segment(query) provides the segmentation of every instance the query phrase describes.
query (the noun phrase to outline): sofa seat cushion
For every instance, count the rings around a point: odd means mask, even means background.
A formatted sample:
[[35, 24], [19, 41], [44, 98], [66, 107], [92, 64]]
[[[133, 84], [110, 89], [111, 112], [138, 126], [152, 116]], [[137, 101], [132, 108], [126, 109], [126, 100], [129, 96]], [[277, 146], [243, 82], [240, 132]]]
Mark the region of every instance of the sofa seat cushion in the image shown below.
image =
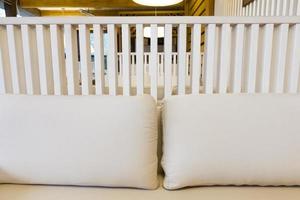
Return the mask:
[[96, 187], [85, 187], [63, 186], [21, 185], [7, 184], [0, 184], [0, 199], [3, 200], [75, 200], [138, 200], [142, 199], [147, 200], [204, 200], [265, 200], [269, 199], [276, 200], [299, 200], [300, 192], [300, 187], [197, 187], [171, 191], [166, 190], [161, 187], [156, 190], [127, 189]]

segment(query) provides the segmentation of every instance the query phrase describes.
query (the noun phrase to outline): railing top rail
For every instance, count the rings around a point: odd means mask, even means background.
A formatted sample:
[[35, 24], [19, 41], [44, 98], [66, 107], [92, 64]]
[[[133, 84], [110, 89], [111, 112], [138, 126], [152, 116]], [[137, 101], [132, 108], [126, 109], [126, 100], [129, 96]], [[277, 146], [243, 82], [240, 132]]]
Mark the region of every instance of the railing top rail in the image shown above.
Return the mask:
[[15, 25], [29, 24], [27, 25], [34, 24], [32, 25], [39, 24], [286, 24], [300, 24], [300, 16], [286, 17], [240, 17], [225, 16], [227, 17], [220, 16], [200, 17], [182, 16], [163, 17], [158, 17], [20, 17], [10, 17], [0, 18], [0, 25], [17, 24]]

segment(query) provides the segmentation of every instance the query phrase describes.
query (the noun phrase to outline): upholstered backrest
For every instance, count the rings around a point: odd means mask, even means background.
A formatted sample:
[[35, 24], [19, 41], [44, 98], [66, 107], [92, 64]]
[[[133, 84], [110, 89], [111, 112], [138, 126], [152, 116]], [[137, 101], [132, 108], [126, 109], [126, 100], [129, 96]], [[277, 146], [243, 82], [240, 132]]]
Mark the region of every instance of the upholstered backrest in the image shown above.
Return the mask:
[[182, 96], [171, 97], [165, 101], [163, 119], [164, 128], [163, 151], [163, 166], [166, 176], [164, 182], [164, 186], [169, 189], [173, 189], [190, 186], [207, 185], [300, 185], [300, 95], [258, 95], [216, 95]]
[[58, 184], [65, 185], [82, 185], [103, 186], [132, 187], [154, 189], [157, 185], [157, 118], [156, 105], [152, 97], [148, 96], [133, 97], [85, 96], [15, 96], [0, 96], [0, 183]]

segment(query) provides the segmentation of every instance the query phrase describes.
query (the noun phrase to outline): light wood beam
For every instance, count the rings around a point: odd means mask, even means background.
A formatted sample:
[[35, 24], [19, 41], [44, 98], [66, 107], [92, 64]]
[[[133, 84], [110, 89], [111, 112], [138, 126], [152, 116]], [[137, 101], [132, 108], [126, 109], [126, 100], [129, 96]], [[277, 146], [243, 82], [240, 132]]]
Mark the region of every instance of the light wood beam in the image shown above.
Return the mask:
[[[21, 7], [26, 8], [53, 7], [62, 7], [87, 8], [101, 8], [101, 9], [105, 8], [109, 9], [110, 8], [138, 8], [153, 9], [152, 7], [142, 6], [133, 2], [132, 0], [20, 0], [20, 3]], [[182, 7], [183, 9], [183, 3], [169, 7]]]

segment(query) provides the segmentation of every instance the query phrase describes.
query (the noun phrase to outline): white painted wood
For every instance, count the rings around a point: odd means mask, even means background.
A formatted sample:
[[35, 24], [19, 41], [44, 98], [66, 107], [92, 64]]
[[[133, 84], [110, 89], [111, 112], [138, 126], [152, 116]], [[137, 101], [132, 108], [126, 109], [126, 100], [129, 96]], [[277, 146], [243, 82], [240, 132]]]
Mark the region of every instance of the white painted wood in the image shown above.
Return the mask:
[[1, 47], [0, 48], [0, 93], [1, 95], [6, 93], [6, 87], [5, 78], [6, 78], [5, 76], [4, 67], [2, 55], [2, 51], [3, 51]]
[[170, 24], [166, 24], [165, 27], [164, 45], [165, 61], [164, 59], [165, 68], [164, 87], [164, 91], [165, 97], [168, 97], [172, 95], [172, 25]]
[[274, 60], [273, 68], [274, 66], [273, 75], [273, 80], [272, 87], [273, 85], [272, 91], [276, 93], [282, 93], [284, 90], [284, 84], [285, 70], [287, 49], [288, 35], [288, 31], [289, 25], [287, 24], [283, 24], [278, 26], [278, 33], [276, 37], [276, 46], [274, 49], [273, 62]]
[[200, 85], [201, 65], [201, 25], [199, 24], [194, 24], [194, 26], [192, 28], [192, 37], [191, 44], [192, 48], [191, 61], [191, 84], [192, 94], [198, 94], [200, 89]]
[[255, 16], [259, 16], [260, 14], [261, 7], [261, 3], [262, 1], [261, 0], [257, 0], [257, 4], [256, 9]]
[[157, 79], [158, 55], [158, 46], [157, 41], [158, 43], [157, 37], [158, 29], [157, 24], [151, 24], [151, 32], [150, 51], [150, 68], [151, 88], [150, 90], [151, 94], [156, 101], [157, 99]]
[[271, 16], [275, 16], [276, 14], [276, 10], [277, 0], [272, 0], [271, 3]]
[[110, 49], [109, 47], [107, 58], [108, 58], [108, 75], [109, 91], [109, 95], [113, 95], [113, 96], [117, 95], [117, 87], [118, 83], [117, 78], [117, 43], [116, 26], [113, 24], [109, 24], [107, 25], [108, 29], [109, 45]]
[[204, 92], [208, 94], [212, 94], [213, 92], [213, 79], [214, 75], [213, 71], [213, 67], [211, 67], [215, 65], [215, 41], [216, 29], [216, 25], [214, 24], [209, 24], [206, 29], [206, 39], [204, 65]]
[[250, 16], [249, 13], [249, 5], [247, 5], [245, 9], [246, 9], [245, 14], [245, 16]]
[[185, 71], [186, 65], [186, 28], [187, 28], [186, 24], [181, 24], [179, 25], [178, 34], [178, 84], [178, 95], [184, 95], [185, 93], [185, 89], [186, 85], [185, 80], [186, 82], [186, 69]]
[[230, 59], [230, 53], [229, 49], [231, 49], [230, 45], [231, 41], [231, 29], [230, 24], [223, 24], [221, 28], [221, 41], [220, 56], [220, 62], [218, 68], [219, 73], [218, 74], [218, 93], [226, 93], [227, 91], [229, 71]]
[[201, 16], [197, 17], [193, 16], [176, 16], [168, 17], [170, 16], [150, 17], [98, 17], [92, 16], [94, 17], [28, 17], [16, 18], [12, 17], [8, 18], [0, 18], [0, 24], [4, 25], [15, 24], [15, 25], [22, 24], [31, 24], [35, 25], [40, 24], [78, 24], [153, 24], [176, 24], [174, 25], [183, 24], [213, 24], [211, 23], [220, 24], [226, 23], [237, 24], [264, 24], [271, 23], [275, 24], [292, 23], [299, 23], [299, 17], [289, 17], [287, 16], [279, 18], [273, 17], [268, 18], [254, 17], [241, 17], [237, 18], [236, 16], [229, 17], [219, 16]]
[[66, 89], [66, 76], [65, 63], [64, 61], [65, 57], [64, 53], [63, 36], [63, 31], [61, 26], [55, 25], [50, 25], [51, 48], [52, 56], [53, 75], [54, 81], [54, 94], [57, 95], [62, 95], [67, 93]]
[[282, 0], [282, 16], [287, 16], [288, 14], [287, 10], [288, 8], [288, 4], [287, 6], [288, 2], [287, 0]]
[[273, 39], [274, 25], [272, 24], [267, 24], [263, 27], [262, 32], [262, 46], [261, 61], [260, 65], [261, 69], [261, 78], [259, 87], [259, 91], [263, 93], [268, 93], [270, 90], [270, 83], [271, 65], [272, 57]]
[[245, 91], [248, 93], [253, 93], [255, 92], [256, 80], [257, 59], [258, 55], [258, 43], [259, 29], [259, 25], [257, 24], [252, 24], [250, 27], [249, 33], [249, 37], [248, 42], [249, 42], [248, 47], [249, 47], [248, 52], [246, 65], [247, 67], [246, 71], [245, 84]]
[[250, 3], [249, 6], [249, 10], [248, 14], [249, 16], [253, 16], [253, 3]]
[[263, 16], [270, 16], [270, 1], [272, 0], [266, 0], [265, 11], [265, 15]]
[[253, 5], [252, 16], [255, 16], [256, 15], [257, 5], [257, 1], [255, 1], [251, 4]]
[[44, 95], [50, 95], [54, 94], [54, 86], [52, 65], [51, 56], [52, 58], [51, 51], [50, 36], [49, 31], [49, 27], [47, 27], [43, 25], [36, 25], [37, 44], [38, 52], [38, 58], [39, 70], [40, 82], [41, 94]]
[[143, 24], [137, 24], [136, 27], [136, 52], [137, 58], [136, 56], [137, 67], [136, 72], [137, 90], [137, 95], [143, 95], [144, 93], [144, 62], [146, 62], [146, 60], [144, 54], [144, 44], [143, 27], [144, 29]]
[[[291, 0], [289, 1], [288, 14], [289, 16], [293, 16], [294, 15], [294, 11], [295, 9], [293, 8], [296, 8], [295, 2], [296, 4], [297, 0]], [[295, 14], [296, 16], [296, 13]]]
[[94, 50], [95, 72], [95, 91], [96, 95], [103, 95], [104, 93], [105, 82], [104, 71], [104, 49], [103, 30], [103, 26], [99, 24], [95, 24], [93, 25], [94, 45]]
[[239, 15], [237, 13], [237, 0], [234, 0], [233, 7], [233, 15], [235, 16]]
[[68, 95], [76, 95], [80, 94], [79, 81], [79, 67], [78, 62], [77, 41], [77, 33], [75, 27], [69, 24], [65, 25], [64, 26], [65, 41], [66, 61], [66, 71], [67, 81]]
[[237, 5], [236, 10], [237, 16], [242, 16], [242, 11], [241, 2], [242, 4], [241, 0], [237, 0], [237, 4], [236, 7]]
[[32, 95], [35, 94], [40, 94], [40, 86], [39, 73], [37, 55], [36, 33], [34, 27], [27, 25], [21, 25], [22, 38], [22, 42], [24, 61], [24, 65], [26, 84], [26, 90], [27, 88], [26, 94]]
[[19, 27], [12, 25], [7, 25], [7, 33], [8, 49], [11, 67], [12, 79], [13, 90], [14, 94], [25, 94], [26, 92], [26, 87], [25, 74], [23, 56], [21, 36], [20, 27]]
[[0, 94], [14, 93], [13, 92], [12, 81], [10, 65], [9, 58], [8, 49], [7, 38], [7, 34], [5, 26], [0, 26]]
[[282, 5], [283, 7], [282, 2], [283, 4], [282, 0], [277, 0], [276, 11], [276, 16], [281, 16], [282, 14]]
[[[131, 60], [130, 36], [130, 32], [129, 25], [127, 24], [122, 24], [122, 51], [123, 57], [122, 61], [123, 65], [123, 95], [126, 96], [130, 96], [131, 82], [131, 64], [130, 60]], [[133, 58], [134, 60], [134, 57]], [[134, 64], [134, 61], [133, 62]]]
[[266, 4], [266, 0], [261, 0], [261, 1], [260, 15], [258, 16], [265, 16]]
[[300, 16], [300, 0], [298, 0], [297, 12], [297, 16]]
[[84, 24], [80, 24], [79, 27], [79, 32], [80, 60], [81, 81], [82, 93], [82, 95], [88, 95], [92, 93], [92, 71], [91, 60], [90, 41], [90, 31], [88, 26]]
[[234, 29], [233, 36], [234, 34], [233, 39], [234, 42], [233, 47], [233, 68], [231, 84], [232, 92], [235, 93], [240, 93], [241, 91], [242, 85], [242, 72], [243, 66], [244, 46], [244, 41], [245, 25], [243, 24], [238, 24]]
[[298, 85], [300, 78], [299, 79], [300, 73], [300, 44], [300, 24], [296, 24], [291, 27], [290, 31], [291, 33], [289, 39], [289, 50], [287, 56], [287, 66], [286, 81], [287, 88], [286, 92], [291, 93], [297, 93], [298, 89], [300, 89], [299, 85]]

